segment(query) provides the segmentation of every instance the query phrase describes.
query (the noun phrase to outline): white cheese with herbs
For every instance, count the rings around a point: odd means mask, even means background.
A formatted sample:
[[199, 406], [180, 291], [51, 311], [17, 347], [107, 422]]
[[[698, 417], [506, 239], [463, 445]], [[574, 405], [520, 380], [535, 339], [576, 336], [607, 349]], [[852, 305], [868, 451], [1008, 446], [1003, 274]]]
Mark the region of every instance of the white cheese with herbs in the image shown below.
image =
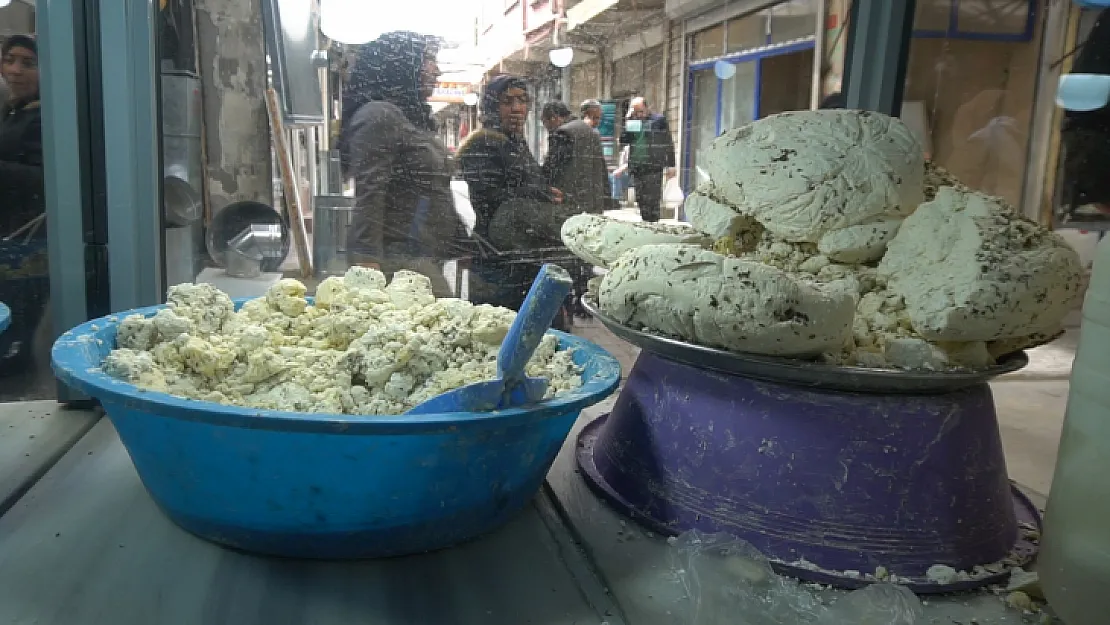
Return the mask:
[[823, 285], [807, 283], [769, 266], [726, 256], [692, 245], [661, 244], [643, 246], [627, 252], [611, 267], [600, 286], [599, 303], [603, 311], [624, 325], [648, 330], [692, 343], [735, 351], [778, 356], [808, 356], [839, 348], [850, 338], [856, 299], [854, 287], [838, 283]]
[[881, 259], [890, 240], [892, 240], [901, 224], [901, 220], [887, 220], [878, 222], [853, 226], [828, 232], [818, 241], [818, 250], [832, 261], [848, 264], [857, 264], [872, 263]]
[[762, 226], [751, 216], [742, 213], [733, 207], [714, 199], [712, 185], [704, 185], [697, 189], [684, 200], [683, 211], [690, 224], [697, 230], [708, 235], [715, 240], [726, 237], [737, 238], [749, 233], [757, 233], [763, 230]]
[[[269, 289], [265, 296], [246, 303], [237, 313], [228, 296], [209, 285], [180, 285], [169, 289], [170, 307], [149, 318], [133, 315], [121, 321], [116, 348], [104, 359], [104, 372], [144, 388], [189, 398], [260, 409], [357, 414], [398, 414], [431, 397], [466, 384], [495, 378], [497, 354], [515, 315], [511, 310], [450, 299], [435, 299], [428, 277], [408, 271], [397, 271], [389, 285], [380, 271], [355, 267], [342, 278], [332, 277], [320, 284], [314, 305], [305, 300], [306, 286], [295, 280], [282, 280]], [[549, 379], [548, 396], [579, 387], [581, 369], [573, 363], [571, 351], [559, 351], [556, 337], [547, 335], [526, 367], [529, 375]]]
[[711, 240], [703, 234], [685, 225], [673, 225], [656, 223], [623, 221], [593, 214], [579, 214], [566, 220], [561, 229], [561, 239], [570, 251], [580, 258], [599, 267], [608, 268], [626, 251], [649, 244], [664, 243], [679, 243], [706, 246], [711, 245]]
[[841, 110], [795, 111], [774, 115], [722, 134], [708, 149], [703, 160], [718, 197], [741, 213], [755, 217], [764, 227], [785, 241], [817, 243], [826, 232], [911, 214], [923, 199], [924, 156], [922, 148], [908, 127], [900, 120], [875, 112]]
[[965, 192], [952, 187], [941, 187], [935, 200], [923, 205], [907, 219], [889, 244], [878, 270], [888, 279], [888, 289], [905, 300], [906, 312], [917, 335], [932, 341], [991, 341], [1041, 333], [1052, 334], [1059, 330], [1065, 316], [1081, 302], [1084, 271], [1077, 253], [1060, 236], [1020, 217], [1005, 201], [976, 192]]

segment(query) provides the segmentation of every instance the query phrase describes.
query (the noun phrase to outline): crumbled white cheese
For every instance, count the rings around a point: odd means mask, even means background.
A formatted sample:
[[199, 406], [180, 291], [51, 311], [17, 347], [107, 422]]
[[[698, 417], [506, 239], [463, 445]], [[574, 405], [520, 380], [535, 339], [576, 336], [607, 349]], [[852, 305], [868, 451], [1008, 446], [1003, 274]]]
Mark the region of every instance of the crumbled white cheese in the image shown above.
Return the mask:
[[[305, 286], [295, 280], [280, 280], [261, 298], [249, 301], [237, 312], [228, 296], [209, 285], [181, 285], [170, 288], [168, 308], [147, 319], [134, 314], [120, 322], [116, 346], [103, 363], [104, 372], [148, 389], [188, 398], [261, 409], [356, 414], [399, 414], [436, 395], [464, 385], [496, 377], [496, 354], [516, 314], [509, 310], [452, 299], [435, 300], [427, 277], [407, 271], [397, 272], [389, 285], [377, 270], [353, 267], [343, 278], [328, 278], [319, 286], [315, 306], [307, 303]], [[546, 335], [527, 368], [528, 375], [549, 379], [548, 396], [580, 387], [581, 368], [573, 363], [571, 351], [559, 351], [555, 337]]]
[[923, 200], [924, 156], [920, 145], [910, 130], [901, 120], [873, 112], [845, 110], [796, 111], [773, 115], [720, 135], [708, 148], [703, 161], [716, 190], [715, 197], [736, 208], [741, 213], [752, 216], [782, 240], [815, 243], [828, 231], [910, 215]]
[[1058, 331], [1065, 316], [1079, 303], [1082, 296], [1083, 268], [1077, 253], [1060, 236], [1022, 218], [1002, 200], [975, 192], [962, 192], [952, 187], [941, 187], [935, 201], [924, 204], [902, 224], [878, 267], [888, 279], [890, 291], [903, 297], [914, 330], [924, 338], [936, 341], [990, 341]]
[[940, 564], [935, 564], [930, 566], [926, 573], [926, 578], [931, 582], [942, 585], [947, 585], [971, 579], [970, 575], [963, 571], [958, 571], [951, 566]]
[[849, 338], [856, 301], [854, 291], [844, 285], [808, 284], [772, 267], [725, 256], [691, 245], [660, 244], [640, 247], [623, 254], [603, 279], [598, 301], [603, 311], [621, 323], [704, 345], [749, 353], [772, 355], [814, 355], [842, 345]]
[[566, 220], [561, 229], [561, 239], [570, 251], [587, 262], [607, 269], [627, 250], [649, 244], [662, 243], [681, 243], [708, 246], [712, 243], [707, 236], [685, 225], [673, 225], [645, 222], [629, 222], [592, 214], [579, 214]]

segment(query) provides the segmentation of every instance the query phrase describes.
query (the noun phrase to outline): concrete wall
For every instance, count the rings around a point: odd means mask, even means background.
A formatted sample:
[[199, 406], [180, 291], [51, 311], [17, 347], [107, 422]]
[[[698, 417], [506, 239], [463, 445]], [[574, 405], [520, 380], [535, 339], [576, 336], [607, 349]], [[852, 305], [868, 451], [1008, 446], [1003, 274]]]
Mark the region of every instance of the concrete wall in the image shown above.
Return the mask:
[[206, 131], [209, 185], [209, 192], [214, 211], [233, 201], [250, 200], [273, 204], [273, 193], [270, 132], [266, 103], [267, 74], [260, 0], [196, 0], [198, 39]]
[[684, 131], [683, 125], [685, 112], [685, 60], [684, 49], [685, 43], [683, 22], [677, 20], [671, 22], [668, 29], [669, 47], [669, 57], [667, 61], [666, 100], [665, 112], [672, 134], [672, 138], [677, 151], [676, 160], [680, 168], [684, 166], [682, 162], [682, 142]]

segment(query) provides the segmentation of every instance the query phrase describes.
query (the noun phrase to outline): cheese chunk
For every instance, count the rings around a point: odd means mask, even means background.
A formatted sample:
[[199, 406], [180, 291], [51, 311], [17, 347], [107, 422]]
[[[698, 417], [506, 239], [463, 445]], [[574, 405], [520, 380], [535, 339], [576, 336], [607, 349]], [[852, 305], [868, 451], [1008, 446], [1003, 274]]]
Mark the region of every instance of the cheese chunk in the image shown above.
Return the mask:
[[732, 207], [713, 198], [713, 190], [711, 186], [702, 186], [692, 193], [684, 200], [683, 211], [690, 224], [697, 230], [708, 235], [715, 240], [727, 237], [740, 238], [746, 235], [753, 235], [753, 243], [764, 228], [752, 217], [744, 214]]
[[592, 214], [579, 214], [566, 220], [561, 229], [561, 238], [570, 251], [580, 258], [596, 266], [608, 268], [626, 251], [648, 244], [665, 243], [681, 243], [707, 246], [712, 243], [706, 236], [685, 225], [673, 225], [645, 222], [629, 222]]
[[952, 187], [940, 187], [935, 200], [923, 205], [907, 219], [891, 242], [878, 270], [887, 277], [890, 291], [903, 297], [914, 331], [930, 341], [989, 341], [1057, 332], [1065, 316], [1078, 305], [1082, 296], [1083, 270], [1078, 254], [1058, 235], [1020, 217], [1004, 201], [976, 192], [964, 192]]
[[980, 341], [961, 343], [932, 343], [916, 338], [895, 338], [885, 344], [883, 352], [887, 362], [891, 366], [902, 369], [942, 371], [955, 368], [964, 369], [984, 369], [994, 364], [994, 360], [988, 351], [986, 343]]
[[889, 241], [893, 239], [901, 224], [901, 220], [887, 220], [879, 222], [854, 226], [828, 232], [818, 241], [818, 250], [833, 261], [849, 264], [858, 264], [871, 263], [879, 260], [885, 252]]
[[627, 252], [615, 263], [601, 283], [599, 301], [602, 311], [632, 328], [643, 328], [692, 343], [735, 351], [778, 356], [810, 356], [841, 347], [850, 337], [856, 301], [855, 289], [839, 283], [820, 286], [805, 283], [779, 270], [762, 264], [729, 257], [691, 245], [662, 244], [643, 246]]
[[785, 241], [817, 243], [825, 232], [911, 214], [923, 200], [924, 158], [922, 148], [908, 127], [898, 119], [874, 112], [841, 110], [820, 110], [780, 113], [727, 132], [713, 141], [703, 160], [719, 199], [756, 218], [764, 227]]

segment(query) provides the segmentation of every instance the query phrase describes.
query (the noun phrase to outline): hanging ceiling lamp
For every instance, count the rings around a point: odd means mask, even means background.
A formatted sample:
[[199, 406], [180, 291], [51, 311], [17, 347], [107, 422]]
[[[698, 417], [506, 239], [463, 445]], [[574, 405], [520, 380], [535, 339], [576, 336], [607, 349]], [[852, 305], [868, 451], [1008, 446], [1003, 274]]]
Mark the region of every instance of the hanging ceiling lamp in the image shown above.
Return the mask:
[[572, 63], [574, 52], [571, 47], [563, 47], [561, 48], [552, 49], [549, 53], [549, 57], [552, 64], [559, 68], [563, 68], [567, 67]]
[[324, 35], [337, 42], [350, 45], [361, 45], [376, 39], [383, 32], [378, 25], [379, 21], [372, 16], [375, 3], [364, 0], [321, 0], [321, 9], [320, 28]]

